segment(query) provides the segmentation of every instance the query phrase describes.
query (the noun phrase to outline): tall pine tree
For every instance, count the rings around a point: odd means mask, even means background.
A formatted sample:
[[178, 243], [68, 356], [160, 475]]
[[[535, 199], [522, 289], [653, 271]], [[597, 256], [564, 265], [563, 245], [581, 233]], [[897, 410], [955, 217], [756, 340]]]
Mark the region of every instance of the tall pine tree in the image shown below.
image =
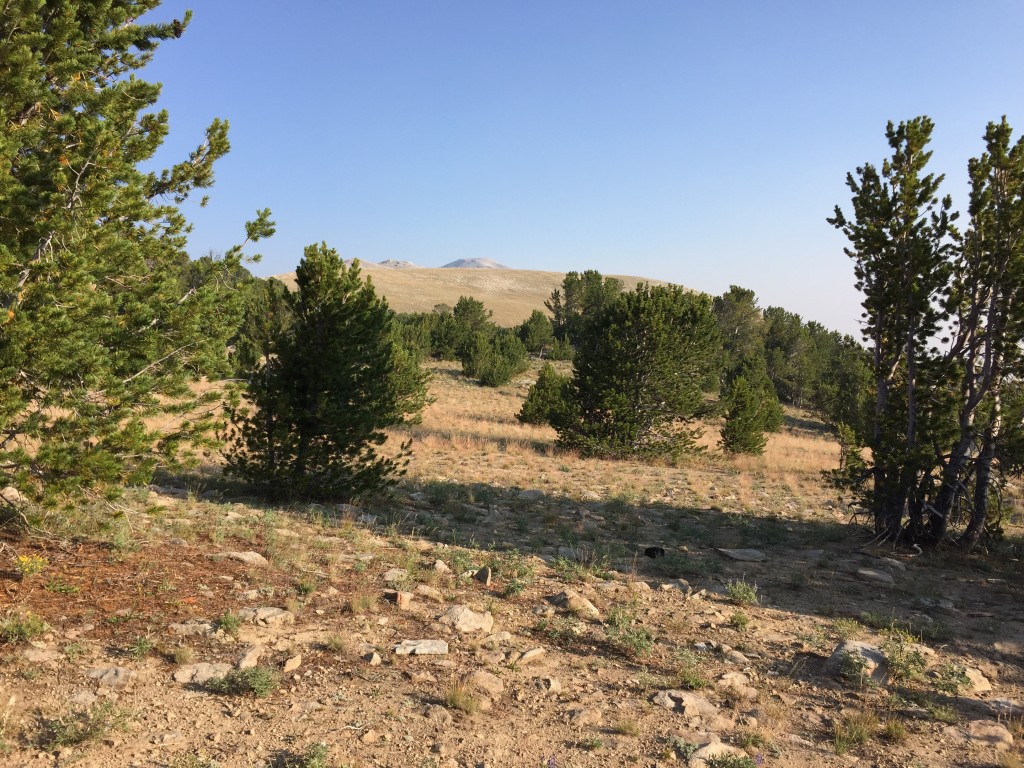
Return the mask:
[[[190, 20], [145, 24], [135, 22], [158, 5], [158, 0], [50, 0], [6, 3], [0, 19], [0, 479], [40, 498], [97, 485], [147, 480], [162, 455], [168, 459], [211, 425], [196, 414], [190, 382], [200, 375], [224, 370], [226, 337], [237, 325], [240, 306], [230, 285], [240, 269], [241, 248], [231, 249], [224, 257], [190, 264], [185, 249], [188, 226], [177, 205], [213, 182], [213, 163], [228, 151], [227, 123], [215, 119], [191, 156], [164, 172], [143, 170], [168, 133], [166, 112], [147, 112], [157, 101], [161, 87], [137, 77], [162, 41], [180, 36]], [[270, 234], [272, 227], [265, 211], [248, 229], [249, 240]]]
[[402, 423], [422, 409], [426, 398], [425, 374], [395, 341], [395, 317], [383, 298], [378, 297], [371, 283], [363, 280], [357, 263], [347, 266], [336, 251], [323, 244], [308, 247], [296, 272], [297, 290], [288, 296], [290, 323], [280, 323], [248, 374], [247, 406], [235, 404], [231, 409], [234, 432], [226, 453], [228, 471], [257, 485], [271, 497], [334, 500], [350, 500], [387, 485], [403, 472], [410, 447], [407, 443], [387, 454], [377, 451], [388, 438], [384, 429]]

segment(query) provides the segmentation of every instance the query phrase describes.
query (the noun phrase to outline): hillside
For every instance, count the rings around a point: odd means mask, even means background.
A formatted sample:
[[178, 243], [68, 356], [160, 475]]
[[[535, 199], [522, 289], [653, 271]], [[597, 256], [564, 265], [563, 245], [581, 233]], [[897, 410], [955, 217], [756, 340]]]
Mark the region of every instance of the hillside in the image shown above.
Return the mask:
[[[465, 268], [409, 268], [398, 269], [369, 262], [360, 262], [360, 267], [371, 277], [377, 290], [387, 298], [391, 307], [399, 312], [429, 311], [437, 304], [442, 303], [454, 306], [461, 296], [472, 296], [493, 311], [493, 320], [500, 325], [511, 326], [526, 320], [534, 309], [543, 309], [544, 303], [555, 289], [561, 286], [565, 273], [528, 270]], [[614, 275], [630, 289], [640, 283], [663, 284], [663, 282], [635, 276]], [[295, 287], [295, 274], [292, 272], [275, 276], [291, 288]]]
[[712, 452], [675, 467], [587, 459], [555, 450], [551, 429], [520, 424], [513, 419], [531, 376], [494, 391], [468, 382], [451, 363], [436, 363], [424, 421], [395, 435], [415, 441], [414, 461], [394, 496], [364, 506], [262, 505], [220, 477], [218, 467], [130, 491], [114, 504], [76, 510], [63, 529], [42, 537], [0, 536], [7, 567], [0, 570], [0, 765], [167, 768], [593, 768], [628, 766], [706, 768], [1021, 768], [1024, 626], [1020, 564], [1010, 557], [969, 558], [946, 552], [911, 555], [869, 545], [870, 534], [831, 499], [819, 472], [836, 465], [838, 446], [807, 414], [792, 413], [763, 456], [727, 458]]

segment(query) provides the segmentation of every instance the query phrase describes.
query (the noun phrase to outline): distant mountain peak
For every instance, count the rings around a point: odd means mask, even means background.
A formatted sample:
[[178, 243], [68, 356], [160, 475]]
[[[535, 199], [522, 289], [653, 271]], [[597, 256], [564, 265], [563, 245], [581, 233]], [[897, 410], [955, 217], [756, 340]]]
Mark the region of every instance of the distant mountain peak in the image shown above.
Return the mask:
[[468, 268], [491, 269], [510, 269], [492, 259], [484, 258], [472, 258], [470, 259], [460, 259], [446, 264], [441, 268]]
[[386, 259], [379, 262], [379, 265], [396, 269], [405, 269], [418, 268], [418, 266], [412, 262], [408, 261], [392, 259]]

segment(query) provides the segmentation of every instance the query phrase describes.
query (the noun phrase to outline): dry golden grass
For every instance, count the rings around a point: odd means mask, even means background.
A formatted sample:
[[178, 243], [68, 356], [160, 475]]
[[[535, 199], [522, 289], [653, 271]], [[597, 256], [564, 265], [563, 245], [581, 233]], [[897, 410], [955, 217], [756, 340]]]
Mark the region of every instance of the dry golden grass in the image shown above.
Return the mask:
[[[463, 377], [458, 363], [430, 362], [432, 403], [424, 412], [421, 424], [400, 431], [400, 437], [412, 436], [414, 453], [408, 475], [414, 481], [444, 480], [509, 487], [534, 488], [556, 495], [578, 498], [587, 491], [606, 498], [623, 497], [644, 501], [690, 502], [705, 505], [729, 505], [751, 511], [763, 511], [783, 502], [799, 507], [820, 507], [829, 495], [821, 484], [821, 471], [836, 468], [840, 449], [828, 433], [794, 426], [770, 437], [763, 456], [724, 456], [717, 448], [717, 425], [708, 425], [701, 442], [706, 452], [683, 460], [678, 466], [589, 459], [558, 449], [553, 428], [521, 424], [514, 418], [539, 370], [539, 364], [510, 384], [496, 389], [481, 387]], [[792, 424], [807, 425], [808, 415], [794, 412], [789, 420]]]
[[[462, 268], [430, 268], [396, 269], [369, 262], [360, 262], [364, 275], [370, 276], [378, 292], [387, 298], [390, 306], [398, 312], [430, 311], [436, 304], [443, 303], [454, 306], [461, 296], [470, 296], [484, 303], [487, 308], [493, 311], [493, 320], [500, 325], [510, 326], [518, 324], [528, 318], [534, 309], [543, 310], [544, 304], [554, 290], [560, 288], [566, 273], [529, 270]], [[660, 281], [640, 277], [615, 275], [630, 290], [639, 283], [664, 284]], [[294, 272], [275, 276], [291, 288], [295, 286]]]

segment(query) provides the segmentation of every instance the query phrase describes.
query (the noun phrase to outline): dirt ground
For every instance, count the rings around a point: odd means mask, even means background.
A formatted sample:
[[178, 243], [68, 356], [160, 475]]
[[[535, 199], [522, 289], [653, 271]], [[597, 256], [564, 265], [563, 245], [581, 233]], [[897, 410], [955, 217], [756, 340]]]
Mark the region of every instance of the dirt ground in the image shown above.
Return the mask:
[[[363, 507], [266, 507], [213, 478], [167, 479], [99, 509], [80, 533], [0, 538], [0, 766], [461, 766], [718, 766], [901, 766], [1021, 766], [1024, 626], [1020, 564], [1008, 542], [987, 558], [942, 551], [917, 555], [870, 547], [868, 535], [820, 483], [820, 467], [834, 448], [797, 415], [760, 463], [704, 457], [677, 468], [588, 461], [555, 452], [549, 435], [513, 424], [520, 384], [470, 400], [471, 391], [442, 366], [435, 382], [435, 405], [414, 434], [420, 446], [409, 476], [392, 498]], [[434, 640], [429, 656], [400, 653], [419, 640]]]

